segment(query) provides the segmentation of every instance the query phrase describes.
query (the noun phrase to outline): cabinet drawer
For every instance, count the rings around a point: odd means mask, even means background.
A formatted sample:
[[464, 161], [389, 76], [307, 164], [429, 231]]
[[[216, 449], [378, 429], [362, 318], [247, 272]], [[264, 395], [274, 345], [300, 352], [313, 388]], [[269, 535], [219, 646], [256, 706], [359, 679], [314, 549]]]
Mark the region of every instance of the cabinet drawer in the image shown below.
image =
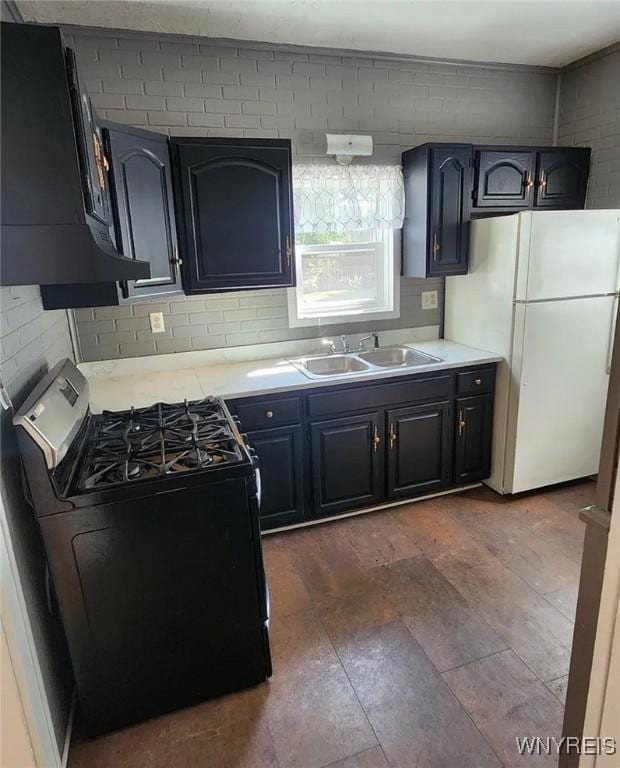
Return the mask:
[[240, 421], [244, 431], [255, 429], [267, 428], [300, 423], [300, 411], [299, 396], [274, 399], [251, 399], [236, 401], [233, 406]]
[[493, 391], [495, 373], [494, 368], [478, 369], [457, 374], [457, 393], [460, 395], [488, 393]]
[[362, 410], [369, 410], [379, 407], [430, 399], [438, 399], [449, 396], [453, 393], [453, 378], [450, 374], [419, 379], [415, 379], [377, 386], [358, 387], [349, 389], [341, 388], [315, 395], [311, 394], [307, 396], [309, 418], [314, 418]]

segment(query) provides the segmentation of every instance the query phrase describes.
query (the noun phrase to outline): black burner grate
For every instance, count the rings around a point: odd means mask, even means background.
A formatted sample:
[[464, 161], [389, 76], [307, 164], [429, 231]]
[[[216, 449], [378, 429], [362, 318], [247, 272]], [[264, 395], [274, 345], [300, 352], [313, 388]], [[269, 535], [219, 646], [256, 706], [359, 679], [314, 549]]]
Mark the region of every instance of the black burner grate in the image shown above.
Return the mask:
[[84, 491], [201, 470], [216, 466], [242, 462], [243, 455], [226, 413], [218, 399], [208, 398], [204, 400], [172, 405], [161, 402], [151, 407], [123, 412], [105, 412], [95, 419], [94, 431], [87, 447], [87, 453], [78, 480], [78, 489]]

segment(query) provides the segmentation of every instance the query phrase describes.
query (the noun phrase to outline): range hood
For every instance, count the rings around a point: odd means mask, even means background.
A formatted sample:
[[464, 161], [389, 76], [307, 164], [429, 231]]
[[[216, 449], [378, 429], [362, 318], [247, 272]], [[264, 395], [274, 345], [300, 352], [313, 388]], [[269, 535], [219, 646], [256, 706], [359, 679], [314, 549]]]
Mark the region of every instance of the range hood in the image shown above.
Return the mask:
[[1, 23], [1, 234], [0, 285], [90, 283], [149, 278], [151, 269], [147, 263], [123, 257], [116, 249], [112, 234], [112, 217], [106, 159], [103, 151], [97, 119], [87, 94], [80, 86], [73, 52], [65, 48], [59, 27], [40, 25]]

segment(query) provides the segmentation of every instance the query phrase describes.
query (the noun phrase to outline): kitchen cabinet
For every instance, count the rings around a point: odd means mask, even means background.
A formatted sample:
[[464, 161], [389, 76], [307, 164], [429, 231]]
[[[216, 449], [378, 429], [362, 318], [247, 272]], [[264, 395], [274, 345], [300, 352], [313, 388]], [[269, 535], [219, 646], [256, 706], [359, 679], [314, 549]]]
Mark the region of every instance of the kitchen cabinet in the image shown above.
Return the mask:
[[302, 522], [304, 518], [307, 477], [301, 399], [298, 394], [284, 394], [273, 396], [248, 397], [229, 401], [228, 406], [242, 430], [247, 430], [247, 440], [258, 456], [261, 486], [260, 522], [263, 530]]
[[554, 147], [544, 148], [501, 146], [475, 146], [474, 151], [474, 174], [472, 198], [473, 204], [472, 212], [476, 215], [492, 213], [509, 213], [516, 210], [545, 208], [560, 209], [584, 209], [591, 149]]
[[370, 381], [313, 387], [306, 390], [229, 400], [228, 405], [259, 457], [262, 485], [261, 528], [265, 530], [344, 513], [351, 510], [432, 493], [489, 477], [490, 463], [493, 392], [495, 381], [495, 364], [452, 370], [439, 370]]
[[118, 250], [127, 258], [149, 263], [151, 276], [142, 280], [80, 285], [65, 284], [41, 287], [44, 308], [49, 309], [119, 305], [141, 299], [156, 299], [182, 293], [168, 141], [165, 135], [107, 122], [102, 124], [103, 147], [109, 164], [108, 177], [113, 214], [113, 229]]
[[492, 394], [458, 398], [456, 399], [455, 450], [454, 475], [455, 482], [467, 483], [487, 478], [490, 472], [490, 459], [492, 424]]
[[303, 466], [302, 426], [294, 425], [285, 427], [248, 432], [248, 440], [258, 456], [261, 481], [260, 519], [262, 528], [271, 528], [294, 524], [302, 521], [304, 509]]
[[471, 193], [472, 145], [425, 144], [403, 153], [402, 158], [405, 189], [405, 218], [403, 226], [403, 276], [416, 277], [426, 277], [467, 274]]
[[101, 129], [95, 110], [81, 84], [73, 52], [67, 49], [59, 27], [34, 24], [1, 23], [1, 145], [0, 184], [1, 208], [1, 242], [0, 285], [84, 284], [146, 278], [149, 274], [149, 265], [136, 259], [127, 259], [117, 250], [110, 232], [112, 214]]
[[475, 183], [473, 197], [473, 205], [480, 208], [491, 207], [504, 207], [512, 209], [519, 209], [532, 207], [536, 153], [531, 151], [516, 151], [509, 147], [500, 149], [475, 149]]
[[384, 458], [383, 441], [384, 431], [381, 411], [376, 411], [323, 422], [315, 422], [310, 425], [311, 457], [311, 472], [313, 513], [317, 515], [327, 515], [361, 506], [370, 506], [379, 502], [384, 496]]
[[186, 292], [192, 294], [256, 288], [293, 286], [295, 275], [293, 253], [294, 241], [291, 177], [291, 140], [260, 140], [197, 138], [172, 138], [171, 142], [176, 182], [178, 222]]
[[390, 498], [408, 497], [420, 493], [428, 493], [439, 490], [446, 486], [450, 480], [451, 427], [450, 418], [450, 403], [446, 401], [387, 411], [387, 491]]
[[563, 148], [545, 150], [537, 152], [537, 170], [535, 208], [557, 207], [571, 209], [579, 209], [584, 207], [586, 194], [590, 159], [590, 148]]

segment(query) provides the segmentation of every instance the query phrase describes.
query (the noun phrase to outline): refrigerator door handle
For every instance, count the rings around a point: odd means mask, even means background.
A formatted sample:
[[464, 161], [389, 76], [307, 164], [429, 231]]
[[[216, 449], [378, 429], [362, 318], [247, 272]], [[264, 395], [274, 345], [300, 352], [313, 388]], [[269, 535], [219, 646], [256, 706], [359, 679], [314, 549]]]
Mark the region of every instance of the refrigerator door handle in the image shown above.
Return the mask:
[[608, 339], [607, 358], [607, 374], [611, 374], [611, 365], [614, 343], [616, 323], [616, 319], [618, 307], [619, 296], [616, 294], [613, 301]]

